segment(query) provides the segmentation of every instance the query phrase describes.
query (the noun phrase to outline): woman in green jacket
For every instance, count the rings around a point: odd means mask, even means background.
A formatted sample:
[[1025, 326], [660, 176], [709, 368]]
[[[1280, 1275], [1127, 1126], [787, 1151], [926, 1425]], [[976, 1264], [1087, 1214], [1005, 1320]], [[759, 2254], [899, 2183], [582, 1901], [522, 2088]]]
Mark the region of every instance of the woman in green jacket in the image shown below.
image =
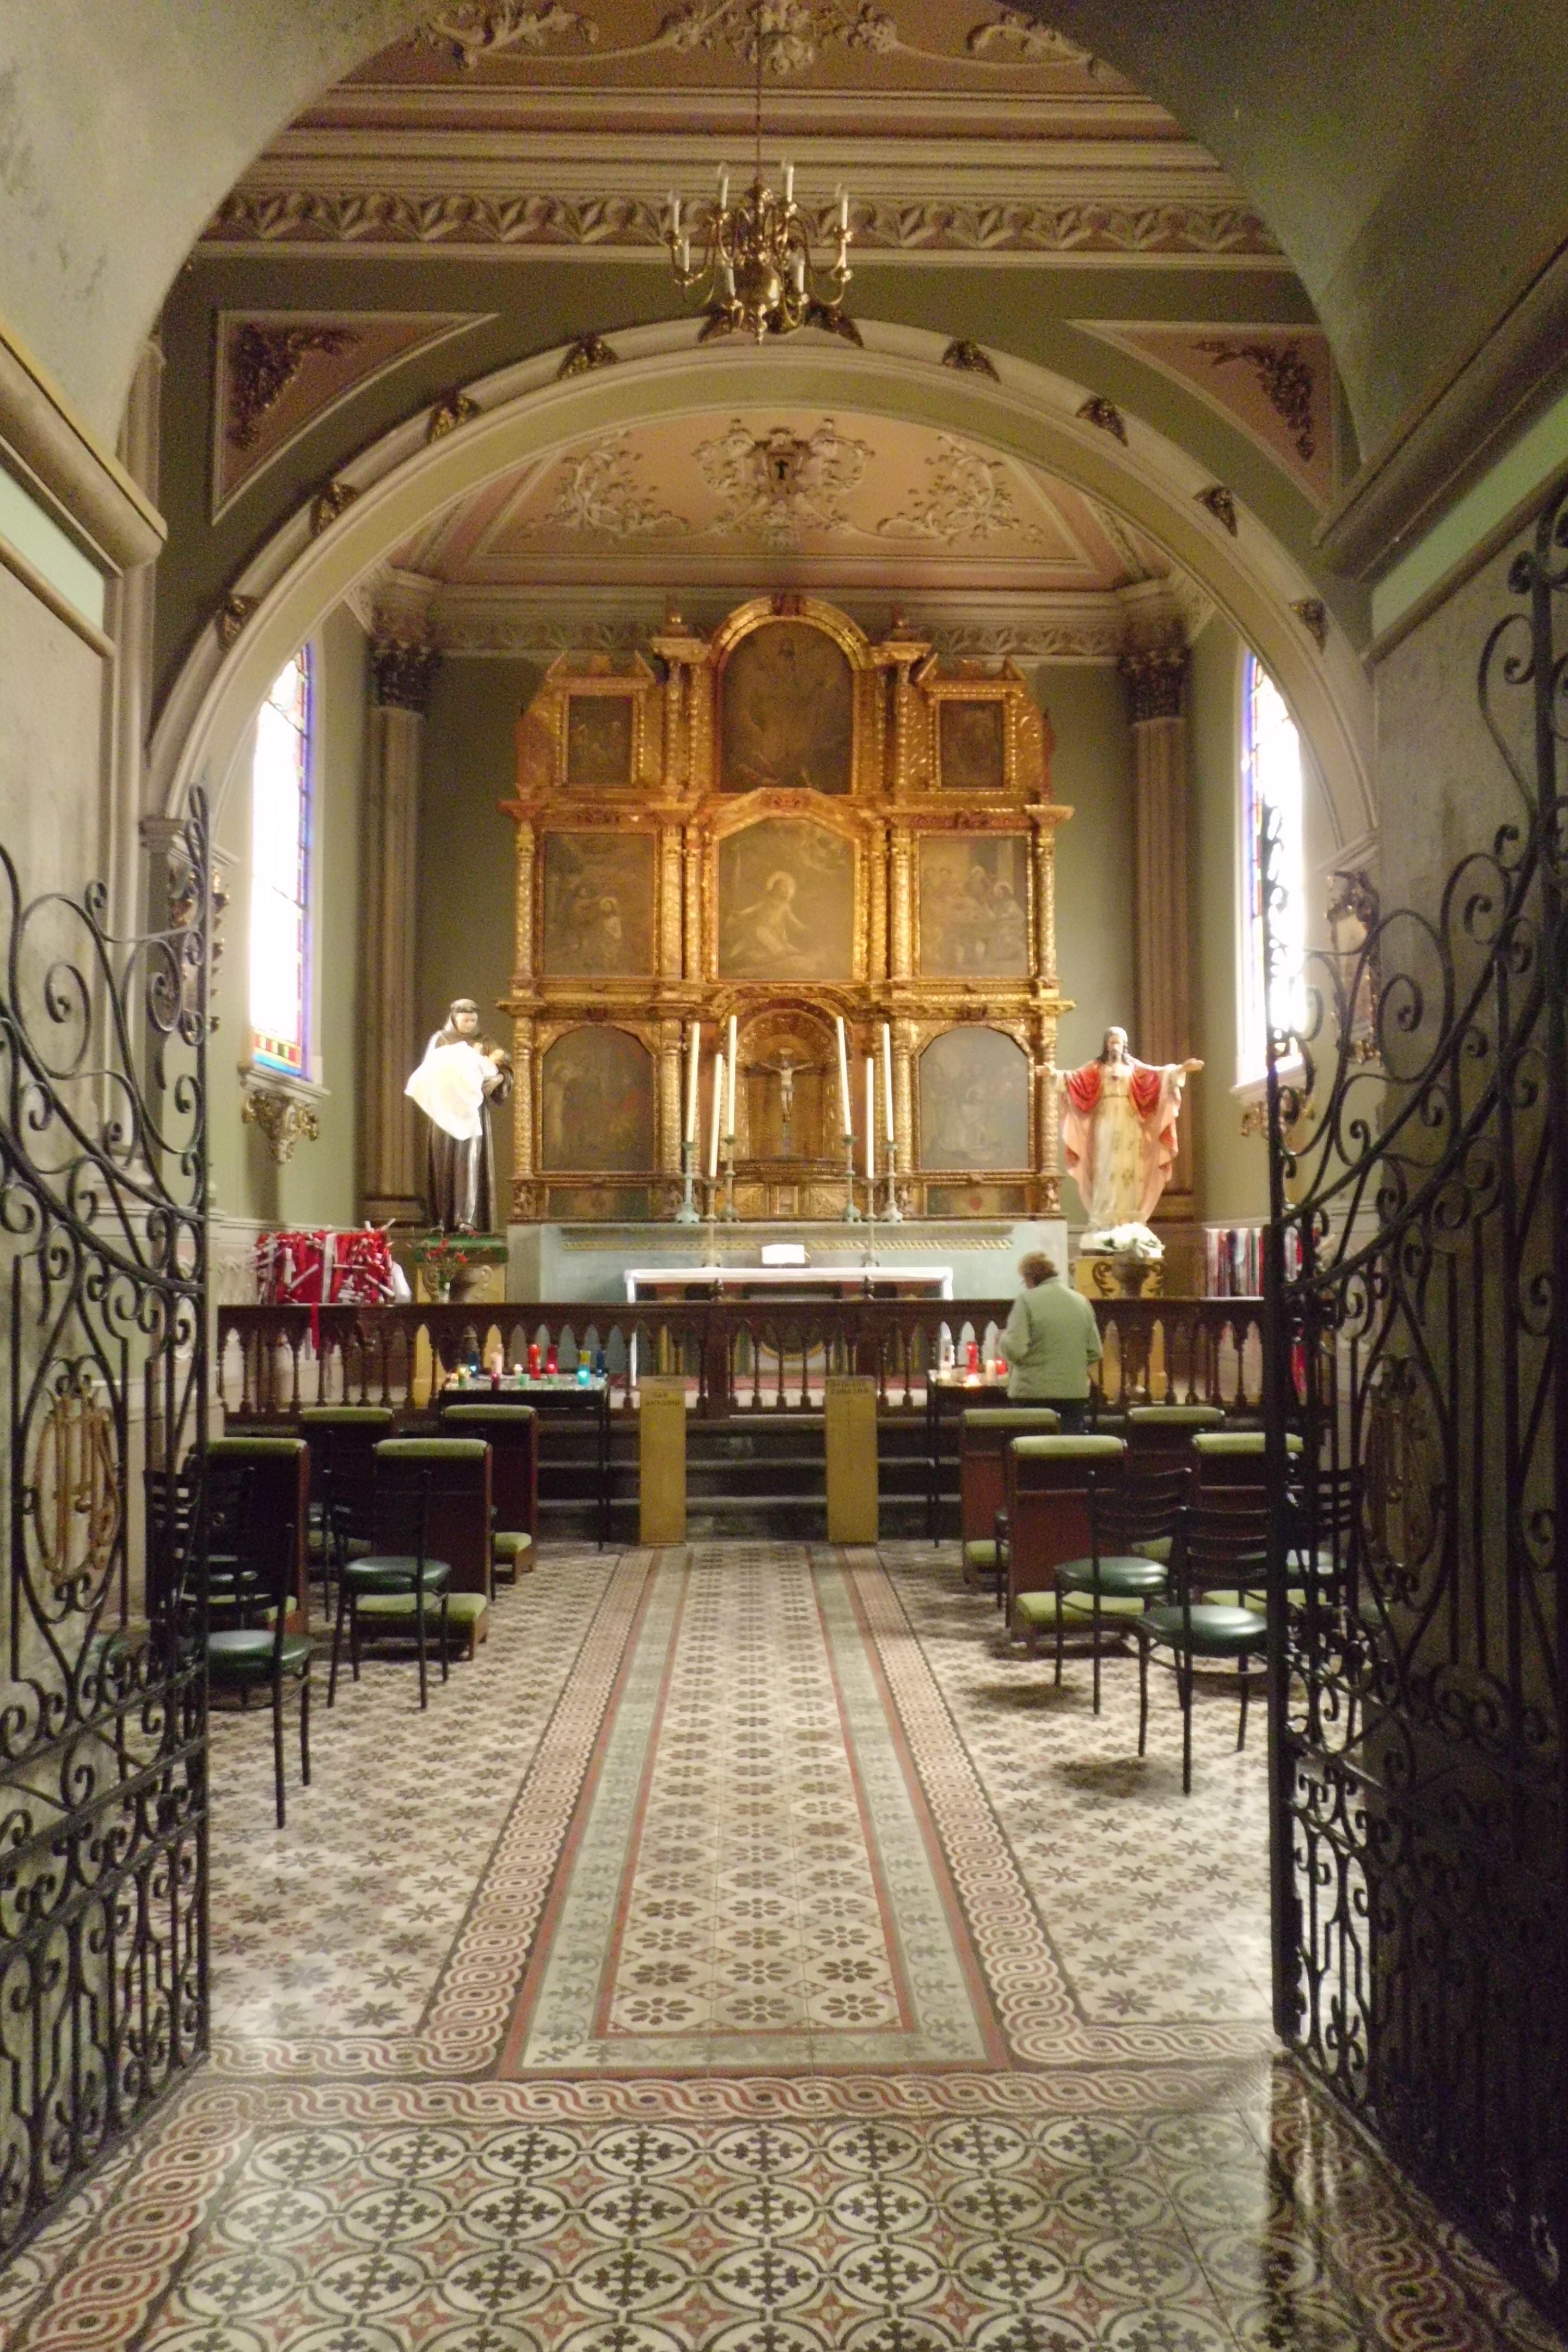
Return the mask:
[[1029, 1253], [1019, 1262], [1018, 1272], [1026, 1286], [1014, 1304], [1001, 1343], [1009, 1368], [1008, 1394], [1012, 1400], [1052, 1407], [1058, 1412], [1063, 1433], [1079, 1433], [1085, 1426], [1090, 1370], [1102, 1355], [1097, 1318], [1090, 1302], [1058, 1278], [1056, 1265], [1043, 1253]]

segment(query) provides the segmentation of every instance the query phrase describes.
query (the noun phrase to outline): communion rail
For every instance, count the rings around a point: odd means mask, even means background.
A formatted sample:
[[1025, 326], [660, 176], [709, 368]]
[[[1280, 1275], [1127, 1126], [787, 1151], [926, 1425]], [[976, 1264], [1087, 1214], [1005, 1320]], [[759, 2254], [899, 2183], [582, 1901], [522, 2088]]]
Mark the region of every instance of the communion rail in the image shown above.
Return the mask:
[[[509, 1366], [526, 1360], [531, 1343], [571, 1370], [581, 1353], [605, 1349], [613, 1411], [633, 1407], [641, 1371], [685, 1374], [697, 1414], [707, 1419], [820, 1411], [826, 1376], [845, 1371], [875, 1377], [880, 1415], [921, 1414], [926, 1408], [928, 1370], [963, 1353], [972, 1338], [990, 1358], [1011, 1300], [851, 1300], [834, 1301], [700, 1301], [624, 1306], [604, 1301], [433, 1306], [223, 1307], [216, 1311], [216, 1393], [229, 1423], [285, 1423], [311, 1404], [369, 1403], [419, 1414], [445, 1373], [500, 1349]], [[1214, 1402], [1234, 1418], [1255, 1418], [1261, 1409], [1261, 1301], [1256, 1298], [1095, 1301], [1105, 1348], [1095, 1402], [1109, 1412], [1145, 1403]]]

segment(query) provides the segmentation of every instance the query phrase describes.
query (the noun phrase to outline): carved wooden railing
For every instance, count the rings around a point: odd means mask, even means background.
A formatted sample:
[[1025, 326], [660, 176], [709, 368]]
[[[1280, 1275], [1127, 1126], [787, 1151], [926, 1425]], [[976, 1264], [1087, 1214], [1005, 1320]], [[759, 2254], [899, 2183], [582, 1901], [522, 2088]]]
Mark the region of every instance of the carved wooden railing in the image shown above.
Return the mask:
[[[604, 1349], [615, 1410], [632, 1405], [642, 1371], [684, 1372], [698, 1412], [704, 1418], [819, 1411], [826, 1375], [845, 1370], [874, 1376], [883, 1415], [913, 1414], [925, 1410], [927, 1370], [963, 1354], [971, 1338], [989, 1358], [1011, 1301], [827, 1300], [822, 1302], [714, 1301], [625, 1306], [605, 1301], [469, 1306], [219, 1307], [216, 1357], [217, 1394], [229, 1421], [284, 1422], [315, 1403], [384, 1403], [405, 1414], [421, 1414], [446, 1372], [474, 1360], [488, 1364], [498, 1345], [508, 1366], [526, 1360], [531, 1343], [571, 1370], [581, 1353]], [[1095, 1302], [1106, 1349], [1096, 1399], [1108, 1411], [1145, 1402], [1216, 1402], [1232, 1417], [1256, 1417], [1261, 1400], [1261, 1300], [1173, 1298]]]

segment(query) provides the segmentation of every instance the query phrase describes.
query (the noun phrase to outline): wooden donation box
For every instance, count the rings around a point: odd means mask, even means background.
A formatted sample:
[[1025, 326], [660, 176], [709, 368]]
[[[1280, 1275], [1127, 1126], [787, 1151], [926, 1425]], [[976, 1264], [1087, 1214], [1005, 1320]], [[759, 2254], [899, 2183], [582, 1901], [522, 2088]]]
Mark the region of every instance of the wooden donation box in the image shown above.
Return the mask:
[[[1055, 1041], [1060, 1013], [1054, 906], [1056, 828], [1072, 812], [1051, 799], [1048, 726], [1019, 673], [1005, 661], [944, 662], [901, 627], [875, 642], [832, 605], [794, 593], [743, 603], [708, 635], [672, 617], [642, 656], [562, 656], [518, 722], [515, 889], [513, 978], [503, 1005], [513, 1022], [513, 1220], [633, 1222], [670, 1217], [679, 1202], [689, 1024], [703, 1024], [699, 1130], [704, 1167], [711, 1125], [712, 1049], [737, 1022], [733, 1203], [742, 1221], [838, 1219], [845, 1206], [845, 1154], [836, 1019], [844, 1020], [850, 1045], [856, 1178], [865, 1173], [863, 1061], [889, 1032], [898, 1185], [914, 1216], [1038, 1218], [1060, 1213]], [[887, 1098], [879, 1076], [876, 1175], [887, 1169]]]

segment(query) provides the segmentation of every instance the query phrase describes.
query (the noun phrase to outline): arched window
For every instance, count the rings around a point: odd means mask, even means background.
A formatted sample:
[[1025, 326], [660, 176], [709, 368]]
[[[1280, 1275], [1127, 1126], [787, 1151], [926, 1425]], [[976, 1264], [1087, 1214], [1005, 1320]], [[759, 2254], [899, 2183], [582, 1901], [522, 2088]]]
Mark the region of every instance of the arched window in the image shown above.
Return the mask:
[[301, 1077], [309, 1075], [310, 870], [311, 826], [311, 662], [306, 646], [279, 673], [258, 715], [252, 770], [252, 798], [249, 1012], [255, 1064]]
[[1281, 893], [1271, 911], [1271, 929], [1280, 955], [1273, 1011], [1278, 1023], [1295, 1029], [1300, 1024], [1300, 984], [1305, 954], [1306, 907], [1302, 820], [1302, 756], [1300, 736], [1281, 695], [1256, 656], [1248, 652], [1244, 656], [1241, 758], [1241, 835], [1244, 913], [1237, 1080], [1242, 1086], [1256, 1082], [1266, 1074], [1268, 1013], [1263, 946], [1262, 850], [1266, 813], [1275, 815], [1279, 841], [1274, 877]]

